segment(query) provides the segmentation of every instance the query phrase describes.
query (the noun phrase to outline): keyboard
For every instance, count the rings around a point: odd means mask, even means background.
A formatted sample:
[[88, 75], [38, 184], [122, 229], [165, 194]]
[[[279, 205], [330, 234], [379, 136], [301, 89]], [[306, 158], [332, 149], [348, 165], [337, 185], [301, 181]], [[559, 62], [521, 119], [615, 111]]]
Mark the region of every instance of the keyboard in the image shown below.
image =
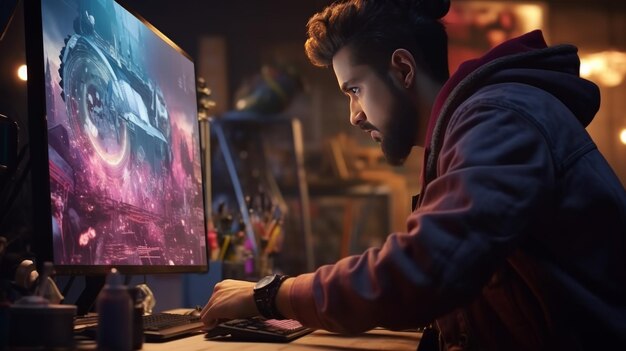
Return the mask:
[[144, 335], [147, 341], [162, 341], [176, 337], [182, 336], [193, 333], [202, 329], [204, 326], [199, 316], [165, 313], [156, 313], [158, 314], [146, 315], [143, 316], [143, 323]]
[[236, 319], [220, 323], [217, 327], [208, 331], [205, 336], [207, 339], [214, 340], [226, 339], [234, 341], [267, 342], [279, 342], [286, 343], [310, 333], [314, 330], [303, 326], [297, 321], [288, 319], [286, 320], [265, 319], [261, 317], [253, 317], [245, 319]]
[[[142, 316], [145, 341], [162, 341], [191, 334], [201, 330], [204, 326], [199, 317], [191, 315], [167, 313], [155, 313], [157, 314], [146, 315]], [[92, 333], [97, 330], [97, 326], [98, 318], [97, 314], [89, 314], [89, 315], [75, 318], [74, 327], [75, 332], [83, 332]]]

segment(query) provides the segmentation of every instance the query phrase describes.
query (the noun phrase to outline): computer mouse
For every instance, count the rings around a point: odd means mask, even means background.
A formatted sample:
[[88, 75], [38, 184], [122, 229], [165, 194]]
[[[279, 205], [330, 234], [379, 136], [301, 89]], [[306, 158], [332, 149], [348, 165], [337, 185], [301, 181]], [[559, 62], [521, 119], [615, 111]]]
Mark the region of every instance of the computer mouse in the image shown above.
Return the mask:
[[200, 317], [201, 315], [202, 307], [200, 306], [196, 306], [196, 307], [188, 312], [186, 313], [189, 315], [196, 317]]

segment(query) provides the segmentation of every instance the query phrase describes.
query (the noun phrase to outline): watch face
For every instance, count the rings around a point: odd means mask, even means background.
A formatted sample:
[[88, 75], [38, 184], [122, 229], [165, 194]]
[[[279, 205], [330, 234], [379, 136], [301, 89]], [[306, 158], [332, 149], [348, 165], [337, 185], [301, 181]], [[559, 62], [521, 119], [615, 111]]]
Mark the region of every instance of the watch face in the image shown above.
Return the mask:
[[259, 289], [264, 287], [271, 283], [274, 280], [275, 276], [276, 275], [269, 275], [264, 277], [257, 282], [255, 286], [255, 289]]

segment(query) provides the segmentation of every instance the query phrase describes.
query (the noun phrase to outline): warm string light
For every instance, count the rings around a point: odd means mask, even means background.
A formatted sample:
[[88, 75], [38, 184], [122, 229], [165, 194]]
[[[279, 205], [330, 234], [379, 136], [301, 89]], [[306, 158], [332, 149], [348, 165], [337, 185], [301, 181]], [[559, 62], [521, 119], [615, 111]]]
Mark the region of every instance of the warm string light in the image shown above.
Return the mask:
[[620, 133], [620, 141], [624, 144], [626, 145], [626, 128], [624, 129], [622, 129]]
[[19, 79], [23, 81], [27, 81], [27, 67], [26, 65], [21, 65], [18, 69], [17, 71], [17, 75]]
[[584, 55], [581, 56], [580, 74], [583, 77], [595, 80], [602, 85], [608, 87], [614, 87], [621, 84], [626, 74], [626, 53], [618, 51], [604, 51], [596, 53]]
[[[581, 55], [580, 72], [581, 77], [593, 80], [600, 85], [609, 88], [616, 87], [623, 83], [626, 76], [626, 52], [609, 50], [591, 54]], [[619, 136], [621, 143], [626, 145], [626, 128], [620, 131]]]

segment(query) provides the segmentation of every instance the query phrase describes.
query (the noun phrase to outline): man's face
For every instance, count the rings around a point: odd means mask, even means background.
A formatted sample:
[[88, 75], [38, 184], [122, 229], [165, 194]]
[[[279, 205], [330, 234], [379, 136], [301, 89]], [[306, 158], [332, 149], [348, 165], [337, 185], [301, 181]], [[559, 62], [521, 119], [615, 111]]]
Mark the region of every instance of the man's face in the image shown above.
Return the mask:
[[417, 108], [410, 98], [407, 91], [398, 85], [393, 79], [391, 75], [382, 76], [370, 66], [365, 64], [355, 65], [351, 62], [350, 47], [343, 47], [333, 58], [333, 67], [340, 89], [350, 98], [350, 123], [364, 130], [377, 142], [381, 143], [381, 148], [388, 162], [393, 165], [399, 165], [403, 164], [415, 143], [415, 138], [417, 134]]

